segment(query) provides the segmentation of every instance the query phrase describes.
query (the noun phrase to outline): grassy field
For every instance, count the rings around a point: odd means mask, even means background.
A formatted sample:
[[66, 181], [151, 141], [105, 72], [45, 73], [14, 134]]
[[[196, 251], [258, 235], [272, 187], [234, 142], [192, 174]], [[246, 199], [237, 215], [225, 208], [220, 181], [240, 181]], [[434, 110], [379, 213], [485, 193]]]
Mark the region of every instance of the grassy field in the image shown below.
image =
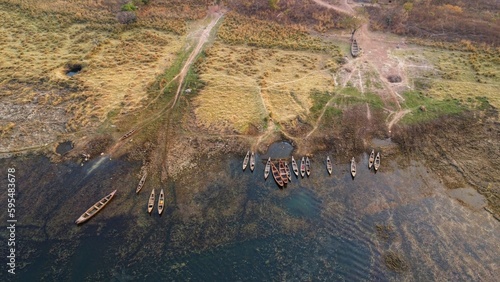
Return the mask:
[[208, 128], [231, 130], [242, 133], [248, 131], [248, 126], [252, 125], [260, 129], [264, 127], [268, 118], [272, 118], [275, 122], [285, 123], [298, 117], [306, 119], [313, 104], [311, 94], [313, 90], [333, 92], [334, 87], [332, 73], [336, 68], [335, 58], [322, 52], [316, 53], [309, 51], [289, 51], [277, 49], [259, 49], [243, 45], [235, 46], [218, 42], [206, 51], [206, 57], [198, 68], [200, 78], [206, 85], [194, 99], [196, 122], [201, 126]]
[[[33, 107], [55, 107], [64, 109], [67, 117], [64, 127], [59, 133], [97, 126], [109, 118], [118, 118], [125, 114], [140, 110], [149, 98], [147, 91], [161, 73], [174, 62], [184, 43], [183, 37], [166, 31], [117, 24], [75, 23], [68, 22], [60, 25], [57, 16], [31, 16], [29, 12], [0, 5], [0, 84], [2, 99], [6, 99], [11, 103]], [[9, 126], [9, 132], [14, 134], [16, 130], [26, 130], [34, 124], [26, 120], [1, 121], [8, 125], [14, 122], [15, 127]], [[69, 68], [76, 65], [82, 66], [82, 70], [72, 77], [65, 75]]]

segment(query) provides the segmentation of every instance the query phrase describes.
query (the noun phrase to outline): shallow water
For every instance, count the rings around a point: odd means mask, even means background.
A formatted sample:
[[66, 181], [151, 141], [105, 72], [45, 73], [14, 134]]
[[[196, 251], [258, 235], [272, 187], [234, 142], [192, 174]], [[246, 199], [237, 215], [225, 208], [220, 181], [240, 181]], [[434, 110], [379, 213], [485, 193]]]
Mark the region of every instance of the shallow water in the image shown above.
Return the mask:
[[[82, 166], [70, 163], [53, 164], [43, 157], [31, 157], [1, 160], [0, 167], [16, 166], [18, 211], [17, 216], [18, 268], [14, 281], [48, 280], [103, 280], [124, 281], [193, 280], [198, 281], [217, 280], [224, 281], [247, 280], [322, 280], [327, 281], [350, 280], [390, 280], [394, 281], [467, 280], [493, 281], [499, 276], [498, 263], [500, 256], [500, 228], [498, 222], [483, 210], [473, 211], [449, 196], [436, 177], [421, 164], [413, 162], [402, 167], [394, 161], [384, 159], [383, 166], [376, 174], [366, 168], [368, 155], [357, 156], [358, 172], [354, 181], [349, 174], [349, 163], [340, 163], [333, 159], [333, 174], [329, 177], [321, 154], [317, 154], [312, 160], [312, 175], [305, 178], [293, 177], [286, 189], [279, 189], [271, 176], [265, 182], [263, 176], [264, 162], [257, 162], [255, 172], [241, 170], [241, 158], [228, 157], [217, 161], [207, 160], [204, 173], [182, 177], [163, 184], [166, 194], [166, 210], [161, 218], [155, 211], [149, 216], [146, 211], [147, 200], [152, 187], [149, 180], [139, 195], [135, 194], [140, 164], [99, 157]], [[73, 223], [87, 208], [114, 189], [118, 189], [116, 197], [96, 216], [80, 227]], [[257, 159], [289, 158], [293, 148], [286, 142], [271, 147], [266, 155], [257, 155]], [[399, 272], [387, 268], [383, 257], [394, 252], [404, 261], [406, 268]], [[6, 201], [6, 191], [1, 191], [0, 201]], [[1, 210], [2, 217], [6, 219], [6, 211]], [[3, 242], [8, 234], [1, 232]]]

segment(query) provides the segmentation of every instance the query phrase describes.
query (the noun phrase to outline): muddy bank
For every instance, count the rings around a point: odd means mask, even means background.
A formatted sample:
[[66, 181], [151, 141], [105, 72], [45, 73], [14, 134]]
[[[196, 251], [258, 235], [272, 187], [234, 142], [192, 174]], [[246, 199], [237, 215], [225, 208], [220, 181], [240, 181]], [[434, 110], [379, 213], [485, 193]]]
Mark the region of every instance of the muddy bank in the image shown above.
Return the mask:
[[394, 128], [392, 140], [397, 143], [402, 153], [409, 158], [424, 160], [427, 166], [439, 176], [446, 187], [451, 189], [472, 187], [487, 198], [489, 207], [494, 213], [496, 217], [500, 219], [500, 176], [497, 171], [500, 166], [500, 124], [495, 117], [495, 110], [490, 114], [470, 111], [460, 115], [446, 116], [429, 122], [408, 126], [399, 125]]

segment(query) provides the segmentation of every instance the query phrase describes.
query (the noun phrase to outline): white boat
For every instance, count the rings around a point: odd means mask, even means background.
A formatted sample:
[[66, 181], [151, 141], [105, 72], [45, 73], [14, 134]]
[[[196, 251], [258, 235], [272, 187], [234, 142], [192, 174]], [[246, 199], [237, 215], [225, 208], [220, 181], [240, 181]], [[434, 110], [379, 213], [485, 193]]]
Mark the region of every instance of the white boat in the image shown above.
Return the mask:
[[380, 154], [378, 151], [377, 154], [375, 158], [374, 164], [374, 168], [376, 172], [379, 168], [380, 164]]
[[155, 198], [155, 191], [153, 188], [149, 198], [148, 203], [148, 213], [152, 214], [151, 213], [154, 208]]
[[115, 194], [117, 190], [115, 190], [97, 202], [80, 216], [75, 222], [76, 224], [80, 224], [87, 221], [88, 220], [95, 215], [112, 199]]
[[267, 179], [270, 173], [271, 160], [270, 156], [268, 159], [265, 167], [264, 178]]
[[242, 169], [245, 170], [247, 166], [248, 165], [250, 152], [248, 150], [247, 152], [243, 162]]
[[330, 159], [328, 155], [327, 157], [326, 164], [327, 170], [330, 175], [332, 174], [332, 164]]
[[353, 178], [355, 177], [356, 173], [356, 165], [354, 156], [351, 160], [351, 174]]
[[375, 157], [374, 151], [373, 148], [370, 154], [368, 166], [370, 170], [373, 165]]
[[158, 214], [161, 215], [164, 209], [164, 193], [163, 189], [161, 189], [159, 197], [158, 206]]
[[255, 167], [255, 157], [254, 152], [251, 152], [250, 161], [250, 169], [253, 173], [253, 171]]
[[292, 155], [292, 168], [294, 172], [297, 177], [299, 176], [299, 171], [297, 163]]
[[301, 177], [304, 177], [305, 175], [306, 166], [305, 165], [305, 159], [303, 156], [301, 160], [300, 169]]

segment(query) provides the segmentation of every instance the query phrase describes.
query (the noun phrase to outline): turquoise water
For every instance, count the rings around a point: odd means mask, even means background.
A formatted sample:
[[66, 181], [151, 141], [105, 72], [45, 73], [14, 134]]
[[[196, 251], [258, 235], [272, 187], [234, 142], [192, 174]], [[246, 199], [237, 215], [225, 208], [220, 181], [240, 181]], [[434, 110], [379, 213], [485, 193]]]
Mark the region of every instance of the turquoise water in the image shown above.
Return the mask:
[[[436, 177], [418, 162], [408, 162], [402, 167], [396, 161], [386, 160], [377, 175], [366, 168], [367, 155], [357, 156], [358, 173], [354, 181], [349, 175], [349, 164], [333, 159], [333, 175], [329, 176], [325, 168], [326, 155], [316, 154], [312, 161], [312, 175], [308, 178], [293, 178], [286, 189], [279, 189], [271, 177], [263, 181], [264, 162], [258, 162], [255, 171], [241, 171], [242, 156], [229, 156], [225, 159], [198, 165], [207, 169], [193, 177], [183, 176], [162, 185], [166, 192], [166, 210], [161, 218], [154, 210], [152, 216], [146, 213], [147, 199], [152, 188], [148, 180], [139, 195], [135, 194], [140, 164], [98, 157], [83, 166], [71, 163], [54, 164], [39, 156], [0, 160], [0, 167], [16, 166], [18, 183], [17, 202], [19, 206], [17, 214], [18, 269], [15, 278], [2, 272], [2, 277], [16, 281], [154, 281], [165, 280], [218, 281], [309, 280], [332, 281], [391, 281], [472, 280], [493, 281], [498, 274], [500, 227], [486, 212], [474, 212], [448, 196]], [[73, 223], [87, 208], [114, 189], [118, 190], [116, 197], [96, 216], [80, 227]], [[266, 155], [257, 155], [257, 160], [265, 160], [269, 155], [274, 158], [287, 158], [294, 149], [288, 144], [280, 143], [271, 148]], [[389, 253], [397, 253], [407, 266], [401, 271], [390, 270], [383, 259]], [[6, 201], [6, 191], [1, 191], [0, 201]], [[1, 231], [2, 241], [6, 241], [7, 232]], [[378, 232], [380, 227], [387, 228], [385, 233]], [[1, 210], [2, 218], [6, 219], [6, 211]]]

